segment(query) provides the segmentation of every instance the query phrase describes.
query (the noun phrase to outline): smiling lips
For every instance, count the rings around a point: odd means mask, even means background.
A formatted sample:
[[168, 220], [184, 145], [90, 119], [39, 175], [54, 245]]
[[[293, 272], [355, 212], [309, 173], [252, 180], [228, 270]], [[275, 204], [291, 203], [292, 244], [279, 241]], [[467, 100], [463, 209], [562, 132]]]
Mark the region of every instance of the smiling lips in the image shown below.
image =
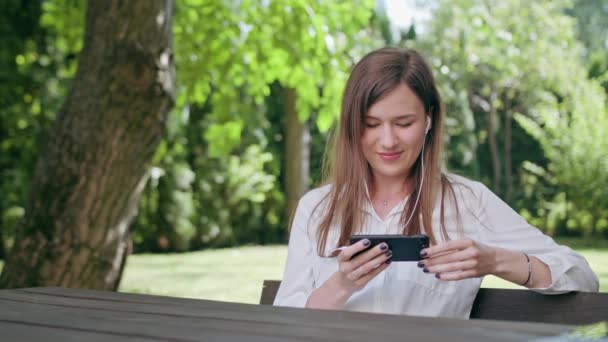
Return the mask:
[[393, 161], [399, 159], [400, 155], [401, 157], [402, 152], [392, 152], [388, 153], [378, 153], [378, 154], [382, 160], [387, 161]]

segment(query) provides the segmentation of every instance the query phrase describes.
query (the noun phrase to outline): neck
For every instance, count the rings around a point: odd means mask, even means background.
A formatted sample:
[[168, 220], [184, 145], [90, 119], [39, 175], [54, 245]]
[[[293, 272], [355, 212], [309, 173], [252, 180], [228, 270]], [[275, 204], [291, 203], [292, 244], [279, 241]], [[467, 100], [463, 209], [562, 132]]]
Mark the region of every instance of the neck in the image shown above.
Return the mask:
[[410, 182], [406, 178], [400, 177], [385, 177], [374, 175], [370, 195], [374, 198], [381, 198], [383, 199], [395, 197], [399, 195], [404, 195], [398, 197], [404, 197], [407, 192], [408, 194], [409, 186]]

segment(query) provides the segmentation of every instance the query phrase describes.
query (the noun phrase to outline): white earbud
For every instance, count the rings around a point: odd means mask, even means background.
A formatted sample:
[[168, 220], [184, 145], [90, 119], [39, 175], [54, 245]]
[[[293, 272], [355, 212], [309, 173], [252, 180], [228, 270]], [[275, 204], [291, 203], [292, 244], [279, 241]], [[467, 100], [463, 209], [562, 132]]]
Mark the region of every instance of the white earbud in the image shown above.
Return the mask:
[[430, 131], [431, 125], [431, 119], [429, 115], [427, 115], [426, 118], [426, 122], [425, 135]]

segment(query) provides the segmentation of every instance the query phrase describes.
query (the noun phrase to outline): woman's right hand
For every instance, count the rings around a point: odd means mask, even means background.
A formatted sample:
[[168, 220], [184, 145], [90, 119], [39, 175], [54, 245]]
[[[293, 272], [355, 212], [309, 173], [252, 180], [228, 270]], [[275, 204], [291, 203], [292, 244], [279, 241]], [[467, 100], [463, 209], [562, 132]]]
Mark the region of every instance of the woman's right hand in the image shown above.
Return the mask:
[[357, 291], [365, 287], [368, 282], [388, 267], [393, 253], [388, 249], [388, 245], [385, 243], [380, 244], [354, 257], [354, 255], [368, 248], [370, 240], [362, 240], [342, 250], [338, 256], [339, 270], [332, 275], [329, 279], [318, 288], [314, 290], [308, 299], [306, 306], [307, 308], [328, 309], [340, 309], [349, 298]]
[[[332, 276], [339, 286], [348, 291], [353, 293], [365, 287], [368, 282], [384, 270], [390, 265], [392, 254], [386, 243], [382, 243], [364, 252], [368, 247], [371, 241], [364, 239], [342, 250], [338, 256], [339, 270]], [[364, 250], [361, 254], [354, 256], [354, 255]]]

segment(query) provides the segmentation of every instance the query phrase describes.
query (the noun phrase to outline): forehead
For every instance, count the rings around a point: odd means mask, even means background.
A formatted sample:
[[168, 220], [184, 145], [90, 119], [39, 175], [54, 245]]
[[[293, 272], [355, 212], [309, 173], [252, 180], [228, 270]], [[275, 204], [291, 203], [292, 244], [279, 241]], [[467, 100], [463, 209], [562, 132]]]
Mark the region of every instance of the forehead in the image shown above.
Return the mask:
[[401, 84], [381, 98], [371, 106], [366, 114], [367, 117], [384, 118], [390, 118], [412, 114], [416, 116], [424, 116], [424, 106], [416, 94], [405, 84], [401, 83]]

